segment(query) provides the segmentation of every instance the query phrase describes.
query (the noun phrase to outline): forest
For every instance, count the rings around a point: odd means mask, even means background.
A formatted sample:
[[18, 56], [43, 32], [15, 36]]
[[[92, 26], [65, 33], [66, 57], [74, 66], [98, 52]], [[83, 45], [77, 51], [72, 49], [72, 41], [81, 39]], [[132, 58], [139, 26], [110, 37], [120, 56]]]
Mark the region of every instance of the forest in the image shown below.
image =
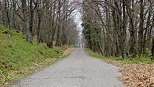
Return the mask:
[[22, 87], [20, 86], [29, 87], [154, 87], [154, 0], [0, 0], [0, 87]]
[[83, 13], [82, 21], [83, 21], [82, 25], [84, 29], [83, 28], [83, 33], [85, 38], [86, 46], [95, 52], [96, 52], [105, 56], [109, 57], [113, 56], [114, 57], [118, 56], [122, 56], [122, 58], [139, 58], [143, 56], [146, 56], [152, 59], [152, 55], [154, 58], [154, 1], [152, 0], [83, 0], [83, 2], [82, 6], [83, 10], [82, 15]]
[[135, 58], [138, 56], [147, 56], [149, 57], [154, 56], [154, 1], [152, 0], [83, 0], [83, 3], [78, 3], [74, 1], [71, 2], [67, 0], [9, 0], [2, 0], [0, 3], [0, 23], [8, 27], [14, 29], [18, 32], [22, 32], [26, 37], [27, 41], [31, 42], [34, 39], [36, 39], [38, 43], [46, 43], [48, 47], [53, 48], [53, 46], [62, 46], [66, 44], [73, 45], [78, 44], [79, 32], [74, 21], [72, 14], [76, 8], [77, 9], [80, 5], [82, 8], [82, 18], [83, 34], [87, 48], [89, 48], [94, 51], [105, 56], [122, 56], [122, 58]]
[[0, 24], [1, 24], [24, 34], [25, 35], [28, 42], [32, 42], [32, 40], [37, 40], [38, 43], [46, 43], [48, 47], [53, 48], [54, 44], [56, 46], [70, 45], [73, 45], [77, 43], [78, 35], [78, 30], [76, 29], [76, 25], [74, 22], [74, 20], [72, 15], [73, 11], [78, 7], [74, 3], [67, 0], [1, 0], [0, 3]]

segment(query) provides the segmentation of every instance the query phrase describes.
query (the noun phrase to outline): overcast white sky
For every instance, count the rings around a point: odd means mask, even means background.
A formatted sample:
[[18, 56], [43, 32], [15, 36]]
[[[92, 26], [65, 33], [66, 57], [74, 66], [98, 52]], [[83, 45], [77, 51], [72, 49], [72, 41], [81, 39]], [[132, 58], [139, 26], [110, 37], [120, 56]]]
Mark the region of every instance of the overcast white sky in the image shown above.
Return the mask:
[[[82, 16], [80, 10], [83, 9], [79, 6], [77, 6], [77, 8], [73, 13], [74, 20], [77, 25], [77, 27], [80, 32], [81, 35], [82, 29], [82, 25], [81, 27], [82, 22], [81, 18]], [[81, 0], [70, 0], [70, 3], [72, 1], [76, 1], [81, 3], [83, 1]]]
[[82, 25], [81, 27], [82, 21], [81, 19], [82, 15], [81, 14], [77, 9], [74, 14], [74, 20], [77, 25], [77, 29], [78, 27], [79, 31], [82, 31]]
[[[82, 23], [82, 18], [81, 20], [82, 16], [81, 11], [82, 7], [81, 6], [77, 6], [77, 8], [73, 13], [72, 15], [76, 24], [77, 24], [77, 28], [79, 31], [79, 45], [81, 46], [83, 44], [82, 41], [82, 31], [83, 29], [81, 25]], [[72, 1], [76, 1], [82, 3], [82, 0], [69, 0]]]

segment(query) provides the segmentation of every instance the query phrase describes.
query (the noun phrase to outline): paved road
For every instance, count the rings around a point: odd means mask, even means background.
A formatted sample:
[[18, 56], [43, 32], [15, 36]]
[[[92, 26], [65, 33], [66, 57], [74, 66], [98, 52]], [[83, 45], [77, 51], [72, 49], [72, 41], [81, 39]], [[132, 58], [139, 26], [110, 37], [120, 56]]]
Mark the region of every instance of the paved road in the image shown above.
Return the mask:
[[39, 72], [35, 73], [31, 76], [24, 79], [12, 86], [13, 87], [123, 87], [121, 83], [116, 77], [117, 77], [121, 74], [118, 73], [118, 67], [102, 62], [102, 60], [91, 57], [86, 54], [83, 49], [77, 49], [68, 57], [60, 61], [49, 67], [44, 69]]

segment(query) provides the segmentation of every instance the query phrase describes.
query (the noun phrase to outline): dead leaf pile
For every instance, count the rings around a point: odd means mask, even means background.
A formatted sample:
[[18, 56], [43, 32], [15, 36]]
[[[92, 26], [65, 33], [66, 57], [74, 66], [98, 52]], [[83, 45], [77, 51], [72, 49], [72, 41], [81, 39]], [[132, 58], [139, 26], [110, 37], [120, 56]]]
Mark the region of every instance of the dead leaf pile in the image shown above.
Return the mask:
[[54, 58], [46, 58], [48, 59], [44, 59], [48, 62], [53, 62], [57, 60]]
[[119, 78], [124, 82], [124, 84], [128, 87], [154, 87], [154, 64], [129, 64], [120, 71], [123, 75], [122, 77]]
[[107, 63], [115, 65], [120, 67], [124, 66], [124, 63], [121, 61], [109, 60], [105, 60], [106, 63], [107, 61]]
[[67, 48], [69, 49], [65, 50], [63, 55], [68, 55], [74, 50], [76, 49], [74, 48]]
[[105, 60], [106, 63], [107, 61], [107, 63], [122, 67], [123, 67], [122, 70], [119, 71], [123, 74], [120, 78], [119, 76], [119, 78], [124, 84], [126, 87], [154, 87], [154, 64], [148, 64], [144, 63], [140, 64], [128, 64], [124, 63], [121, 61], [109, 60]]
[[43, 66], [43, 63], [35, 62], [36, 63], [32, 63], [38, 67]]

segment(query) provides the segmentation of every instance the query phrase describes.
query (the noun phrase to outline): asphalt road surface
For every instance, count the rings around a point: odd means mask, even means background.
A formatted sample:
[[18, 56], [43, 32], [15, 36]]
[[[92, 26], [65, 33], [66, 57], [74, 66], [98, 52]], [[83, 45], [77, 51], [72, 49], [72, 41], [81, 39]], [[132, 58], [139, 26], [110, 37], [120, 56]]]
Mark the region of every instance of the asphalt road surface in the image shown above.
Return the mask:
[[84, 49], [76, 49], [71, 55], [64, 59], [36, 73], [35, 73], [28, 77], [23, 79], [20, 81], [14, 84], [12, 87], [123, 87], [122, 83], [119, 81], [117, 77], [121, 74], [119, 72], [118, 74], [119, 67], [114, 66], [110, 64], [108, 64], [99, 59], [94, 58], [87, 55], [84, 51]]

